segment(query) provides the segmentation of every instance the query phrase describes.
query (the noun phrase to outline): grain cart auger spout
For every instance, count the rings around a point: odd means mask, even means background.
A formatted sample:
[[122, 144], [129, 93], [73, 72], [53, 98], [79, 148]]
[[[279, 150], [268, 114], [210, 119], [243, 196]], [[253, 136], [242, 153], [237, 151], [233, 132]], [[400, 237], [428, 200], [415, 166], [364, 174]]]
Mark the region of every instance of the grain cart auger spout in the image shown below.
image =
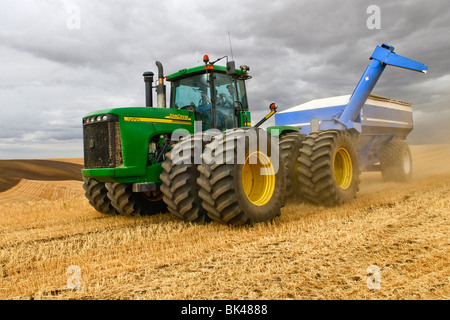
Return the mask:
[[385, 44], [376, 47], [370, 58], [371, 62], [366, 69], [351, 95], [314, 100], [276, 114], [276, 125], [298, 125], [302, 133], [307, 134], [301, 145], [297, 164], [298, 184], [303, 198], [320, 205], [330, 206], [344, 203], [354, 199], [359, 188], [359, 176], [362, 171], [380, 171], [385, 179], [402, 182], [410, 180], [412, 173], [412, 161], [406, 137], [413, 128], [411, 104], [396, 100], [373, 95], [371, 93], [386, 66], [393, 66], [425, 73], [429, 67], [421, 63], [394, 53], [394, 47]]
[[394, 53], [394, 47], [383, 43], [382, 47], [378, 45], [370, 58], [371, 62], [366, 69], [354, 91], [348, 103], [342, 112], [336, 116], [331, 120], [325, 120], [320, 123], [319, 130], [334, 129], [342, 130], [354, 128], [361, 133], [361, 126], [357, 119], [364, 104], [374, 88], [377, 82], [387, 65], [398, 67], [415, 71], [426, 73], [429, 67], [421, 63]]

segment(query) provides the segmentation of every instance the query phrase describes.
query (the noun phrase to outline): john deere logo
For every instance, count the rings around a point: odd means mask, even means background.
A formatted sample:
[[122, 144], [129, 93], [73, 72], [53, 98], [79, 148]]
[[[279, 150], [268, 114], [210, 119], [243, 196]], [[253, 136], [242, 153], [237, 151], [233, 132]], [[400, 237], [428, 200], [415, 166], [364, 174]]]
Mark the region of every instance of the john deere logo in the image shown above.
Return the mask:
[[185, 120], [189, 121], [192, 120], [188, 117], [190, 116], [178, 114], [169, 114], [171, 115], [164, 117], [168, 119]]
[[137, 122], [156, 123], [166, 123], [171, 124], [190, 125], [191, 123], [191, 119], [187, 116], [172, 114], [169, 115], [164, 118], [155, 118], [133, 117], [124, 117], [124, 121], [129, 122]]

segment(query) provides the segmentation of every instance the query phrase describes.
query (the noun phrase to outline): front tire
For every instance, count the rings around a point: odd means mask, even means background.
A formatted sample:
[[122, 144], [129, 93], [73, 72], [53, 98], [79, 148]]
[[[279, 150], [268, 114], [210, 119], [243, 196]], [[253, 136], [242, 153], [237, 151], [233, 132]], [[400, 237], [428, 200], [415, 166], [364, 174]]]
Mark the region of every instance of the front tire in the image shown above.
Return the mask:
[[95, 179], [83, 177], [84, 182], [83, 187], [85, 191], [85, 196], [89, 201], [92, 207], [98, 211], [105, 214], [117, 214], [117, 213], [112, 205], [110, 200], [107, 195], [107, 190], [104, 183], [98, 182]]
[[107, 195], [110, 200], [112, 205], [117, 213], [121, 215], [136, 216], [152, 215], [165, 212], [167, 209], [162, 199], [161, 193], [159, 191], [144, 193], [136, 193], [132, 192], [132, 185], [127, 183], [106, 183], [105, 186], [107, 190]]

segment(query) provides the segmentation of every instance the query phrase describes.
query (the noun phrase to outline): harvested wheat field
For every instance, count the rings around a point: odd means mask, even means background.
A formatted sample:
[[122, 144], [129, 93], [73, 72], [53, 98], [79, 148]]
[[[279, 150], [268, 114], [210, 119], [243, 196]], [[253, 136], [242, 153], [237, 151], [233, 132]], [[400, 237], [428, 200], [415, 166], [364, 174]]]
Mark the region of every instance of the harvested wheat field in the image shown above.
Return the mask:
[[[413, 181], [407, 184], [383, 182], [380, 173], [366, 173], [362, 175], [361, 191], [354, 202], [335, 208], [327, 208], [306, 204], [288, 204], [273, 222], [238, 228], [212, 223], [201, 225], [185, 223], [165, 214], [147, 217], [108, 216], [95, 211], [85, 198], [79, 174], [81, 159], [0, 161], [0, 257], [0, 299], [209, 299], [283, 299], [450, 299], [450, 215], [450, 145], [421, 145], [411, 147], [415, 171]], [[77, 275], [67, 273], [69, 266], [79, 266], [81, 289], [68, 289], [68, 280]], [[369, 269], [379, 268], [379, 273], [367, 274]]]

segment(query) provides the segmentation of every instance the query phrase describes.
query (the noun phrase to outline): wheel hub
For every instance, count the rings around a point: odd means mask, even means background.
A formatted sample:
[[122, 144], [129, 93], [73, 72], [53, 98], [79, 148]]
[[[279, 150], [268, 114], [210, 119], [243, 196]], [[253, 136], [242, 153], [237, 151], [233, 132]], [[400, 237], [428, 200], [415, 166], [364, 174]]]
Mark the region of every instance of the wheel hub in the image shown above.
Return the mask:
[[262, 206], [269, 202], [273, 195], [275, 188], [275, 173], [269, 157], [264, 153], [257, 151], [249, 155], [246, 160], [242, 170], [242, 182], [245, 194], [251, 203], [257, 206]]
[[340, 188], [344, 189], [348, 189], [351, 185], [353, 173], [352, 163], [350, 155], [345, 148], [339, 148], [336, 153], [334, 164], [334, 173], [336, 182]]

